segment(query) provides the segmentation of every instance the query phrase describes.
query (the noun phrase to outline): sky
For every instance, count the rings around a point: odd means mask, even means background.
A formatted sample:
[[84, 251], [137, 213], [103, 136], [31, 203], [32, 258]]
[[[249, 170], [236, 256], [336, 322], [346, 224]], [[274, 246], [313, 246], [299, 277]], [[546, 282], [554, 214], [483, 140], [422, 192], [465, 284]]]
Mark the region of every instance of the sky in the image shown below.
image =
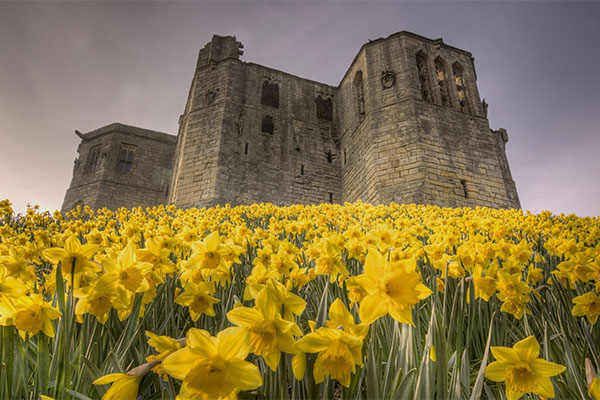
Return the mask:
[[363, 43], [404, 30], [434, 39], [442, 37], [445, 43], [471, 52], [474, 56], [480, 96], [489, 104], [489, 119], [492, 129], [505, 128], [508, 132], [507, 155], [523, 209], [590, 216], [600, 216], [600, 45], [600, 2], [450, 2], [357, 1], [303, 2], [4, 2], [0, 1], [0, 199], [8, 198], [19, 213], [29, 204], [38, 204], [44, 210], [60, 209], [69, 182], [79, 140], [73, 130], [85, 132], [116, 122], [176, 134], [178, 118], [183, 111], [199, 50], [215, 35], [235, 35], [244, 45], [243, 61], [260, 64], [306, 78], [337, 86]]

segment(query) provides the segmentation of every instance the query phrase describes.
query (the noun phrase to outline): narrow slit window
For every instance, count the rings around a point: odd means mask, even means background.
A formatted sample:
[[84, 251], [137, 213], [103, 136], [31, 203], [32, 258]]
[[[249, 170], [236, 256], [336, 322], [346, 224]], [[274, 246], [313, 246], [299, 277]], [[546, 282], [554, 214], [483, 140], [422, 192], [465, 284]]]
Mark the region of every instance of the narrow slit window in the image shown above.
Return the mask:
[[305, 169], [304, 165], [301, 165], [301, 169], [300, 171], [301, 175], [304, 175]]
[[333, 193], [331, 192], [329, 192], [329, 202], [332, 203], [333, 203]]
[[120, 149], [118, 161], [117, 166], [117, 171], [120, 172], [127, 173], [131, 172], [133, 164], [136, 147], [132, 145], [122, 144]]
[[245, 147], [244, 154], [247, 155], [248, 153], [249, 143], [247, 142], [245, 143]]
[[467, 182], [465, 180], [461, 180], [460, 182], [462, 186], [464, 198], [469, 198], [468, 190], [467, 186]]
[[332, 152], [330, 151], [332, 150], [327, 150], [329, 151], [325, 152], [326, 157], [328, 162], [329, 163], [331, 164], [333, 160], [334, 157]]
[[354, 86], [355, 94], [357, 105], [358, 110], [359, 122], [363, 121], [365, 117], [365, 111], [364, 90], [362, 70], [361, 72], [360, 70], [356, 72], [354, 80]]

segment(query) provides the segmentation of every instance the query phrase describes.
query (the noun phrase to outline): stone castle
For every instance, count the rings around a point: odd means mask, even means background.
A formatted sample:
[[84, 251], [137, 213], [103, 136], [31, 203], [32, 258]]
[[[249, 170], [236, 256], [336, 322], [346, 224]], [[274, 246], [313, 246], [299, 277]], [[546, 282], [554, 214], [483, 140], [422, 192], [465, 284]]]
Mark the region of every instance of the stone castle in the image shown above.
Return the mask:
[[487, 117], [487, 105], [479, 97], [472, 53], [445, 44], [442, 39], [433, 40], [404, 31], [363, 44], [337, 87], [313, 81], [239, 59], [244, 46], [232, 36], [216, 36], [200, 50], [185, 109], [179, 120], [178, 136], [115, 123], [87, 133], [75, 132], [81, 138], [71, 184], [65, 195], [63, 212], [83, 203], [93, 208], [149, 206], [172, 203], [180, 207], [198, 207], [229, 203], [233, 205], [267, 202], [282, 205], [329, 202], [414, 203], [448, 206], [487, 206], [497, 208], [521, 208], [505, 152], [508, 137], [505, 129], [491, 130]]

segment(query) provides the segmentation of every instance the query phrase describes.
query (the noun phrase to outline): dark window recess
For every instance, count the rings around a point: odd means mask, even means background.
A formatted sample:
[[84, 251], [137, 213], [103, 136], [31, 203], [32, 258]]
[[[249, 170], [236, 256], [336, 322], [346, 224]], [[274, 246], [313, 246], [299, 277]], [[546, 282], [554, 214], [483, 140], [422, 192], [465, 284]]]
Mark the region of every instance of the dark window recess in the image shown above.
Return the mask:
[[248, 155], [246, 154], [248, 154], [249, 143], [245, 143], [245, 149], [244, 154]]
[[329, 202], [332, 203], [333, 203], [333, 193], [331, 192], [329, 192]]
[[329, 151], [325, 152], [326, 157], [328, 162], [329, 163], [331, 164], [333, 160], [334, 156], [332, 152], [330, 151], [332, 150], [327, 150]]
[[320, 95], [315, 98], [317, 114], [317, 118], [323, 120], [332, 121], [333, 113], [333, 107], [332, 102], [330, 98], [324, 98]]
[[447, 76], [446, 69], [444, 63], [440, 57], [437, 57], [434, 62], [436, 72], [436, 76], [438, 83], [440, 94], [441, 104], [445, 106], [451, 106], [451, 104], [448, 89]]
[[465, 82], [463, 76], [463, 70], [461, 66], [456, 62], [453, 66], [453, 75], [454, 75], [459, 105], [461, 111], [466, 112], [470, 112], [466, 87]]
[[264, 105], [270, 106], [275, 108], [279, 108], [279, 88], [277, 83], [271, 83], [268, 81], [264, 81], [262, 86], [261, 103]]
[[301, 172], [300, 170], [302, 176], [303, 174], [304, 176], [305, 168], [304, 170], [304, 165], [301, 165]]
[[101, 145], [96, 145], [91, 148], [88, 157], [85, 168], [84, 169], [84, 174], [88, 174], [96, 171], [97, 163], [98, 165], [98, 160], [99, 158]]
[[344, 148], [343, 153], [344, 166], [347, 162], [347, 155], [346, 148]]
[[467, 186], [467, 182], [465, 180], [461, 180], [460, 182], [462, 186], [463, 192], [465, 198], [469, 198]]
[[265, 115], [262, 120], [261, 132], [266, 133], [273, 134], [274, 132], [274, 124], [273, 117], [271, 116]]
[[167, 184], [166, 187], [165, 196], [168, 196], [169, 190], [169, 184]]
[[363, 79], [362, 72], [360, 70], [356, 72], [354, 80], [354, 86], [355, 96], [358, 108], [359, 123], [363, 121], [365, 117], [365, 109], [364, 94]]
[[134, 159], [135, 152], [136, 150], [136, 146], [122, 144], [120, 150], [119, 157], [117, 165], [117, 172], [129, 173], [131, 171]]
[[421, 51], [419, 51], [416, 56], [416, 61], [418, 73], [420, 92], [421, 92], [421, 96], [424, 101], [431, 102], [433, 101], [431, 94], [431, 87], [427, 67], [427, 56]]

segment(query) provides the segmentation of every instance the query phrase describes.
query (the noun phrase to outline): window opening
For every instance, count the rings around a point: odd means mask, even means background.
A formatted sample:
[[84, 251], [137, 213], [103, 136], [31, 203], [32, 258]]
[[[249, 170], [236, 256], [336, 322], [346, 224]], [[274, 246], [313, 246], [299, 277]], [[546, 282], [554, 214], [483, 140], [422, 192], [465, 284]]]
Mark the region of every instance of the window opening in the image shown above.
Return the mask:
[[468, 193], [467, 186], [467, 182], [465, 180], [461, 180], [460, 182], [462, 186], [463, 192], [465, 198], [469, 198]]
[[98, 165], [98, 160], [99, 158], [101, 145], [96, 145], [91, 148], [89, 153], [87, 162], [84, 171], [85, 175], [96, 171], [97, 163]]
[[331, 164], [333, 160], [333, 152], [332, 154], [331, 150], [327, 150], [329, 151], [325, 152], [328, 163], [330, 163]]
[[427, 56], [421, 51], [419, 51], [416, 56], [416, 61], [419, 81], [419, 85], [421, 96], [424, 101], [431, 102], [433, 101], [431, 94], [431, 87], [429, 79], [428, 71], [427, 66]]
[[267, 133], [272, 134], [274, 133], [274, 124], [273, 117], [268, 115], [265, 115], [262, 120], [262, 124], [261, 129], [263, 133]]
[[248, 152], [249, 144], [247, 141], [245, 144], [245, 150], [244, 154], [246, 154], [247, 156]]
[[447, 82], [447, 76], [446, 69], [443, 62], [440, 57], [435, 59], [434, 63], [436, 71], [436, 76], [440, 92], [441, 104], [445, 106], [451, 106], [450, 101]]
[[304, 170], [304, 165], [301, 165], [301, 172], [300, 170], [302, 176], [303, 174], [304, 176], [305, 168]]
[[332, 203], [333, 203], [333, 193], [331, 192], [329, 192], [329, 202]]
[[359, 123], [363, 121], [365, 117], [364, 89], [363, 82], [362, 72], [360, 70], [356, 72], [354, 80], [355, 95], [358, 108]]
[[262, 86], [261, 103], [264, 105], [270, 106], [275, 108], [279, 108], [279, 88], [277, 83], [272, 83], [268, 81], [264, 81]]
[[134, 159], [134, 155], [136, 150], [136, 146], [124, 144], [122, 144], [120, 149], [118, 162], [117, 165], [117, 172], [130, 173]]
[[332, 103], [331, 98], [323, 98], [320, 94], [315, 100], [316, 104], [317, 118], [323, 120], [332, 121], [333, 111], [333, 107]]
[[468, 102], [468, 99], [466, 87], [463, 75], [463, 69], [457, 62], [453, 66], [453, 71], [460, 109], [464, 112], [469, 112], [470, 110]]

